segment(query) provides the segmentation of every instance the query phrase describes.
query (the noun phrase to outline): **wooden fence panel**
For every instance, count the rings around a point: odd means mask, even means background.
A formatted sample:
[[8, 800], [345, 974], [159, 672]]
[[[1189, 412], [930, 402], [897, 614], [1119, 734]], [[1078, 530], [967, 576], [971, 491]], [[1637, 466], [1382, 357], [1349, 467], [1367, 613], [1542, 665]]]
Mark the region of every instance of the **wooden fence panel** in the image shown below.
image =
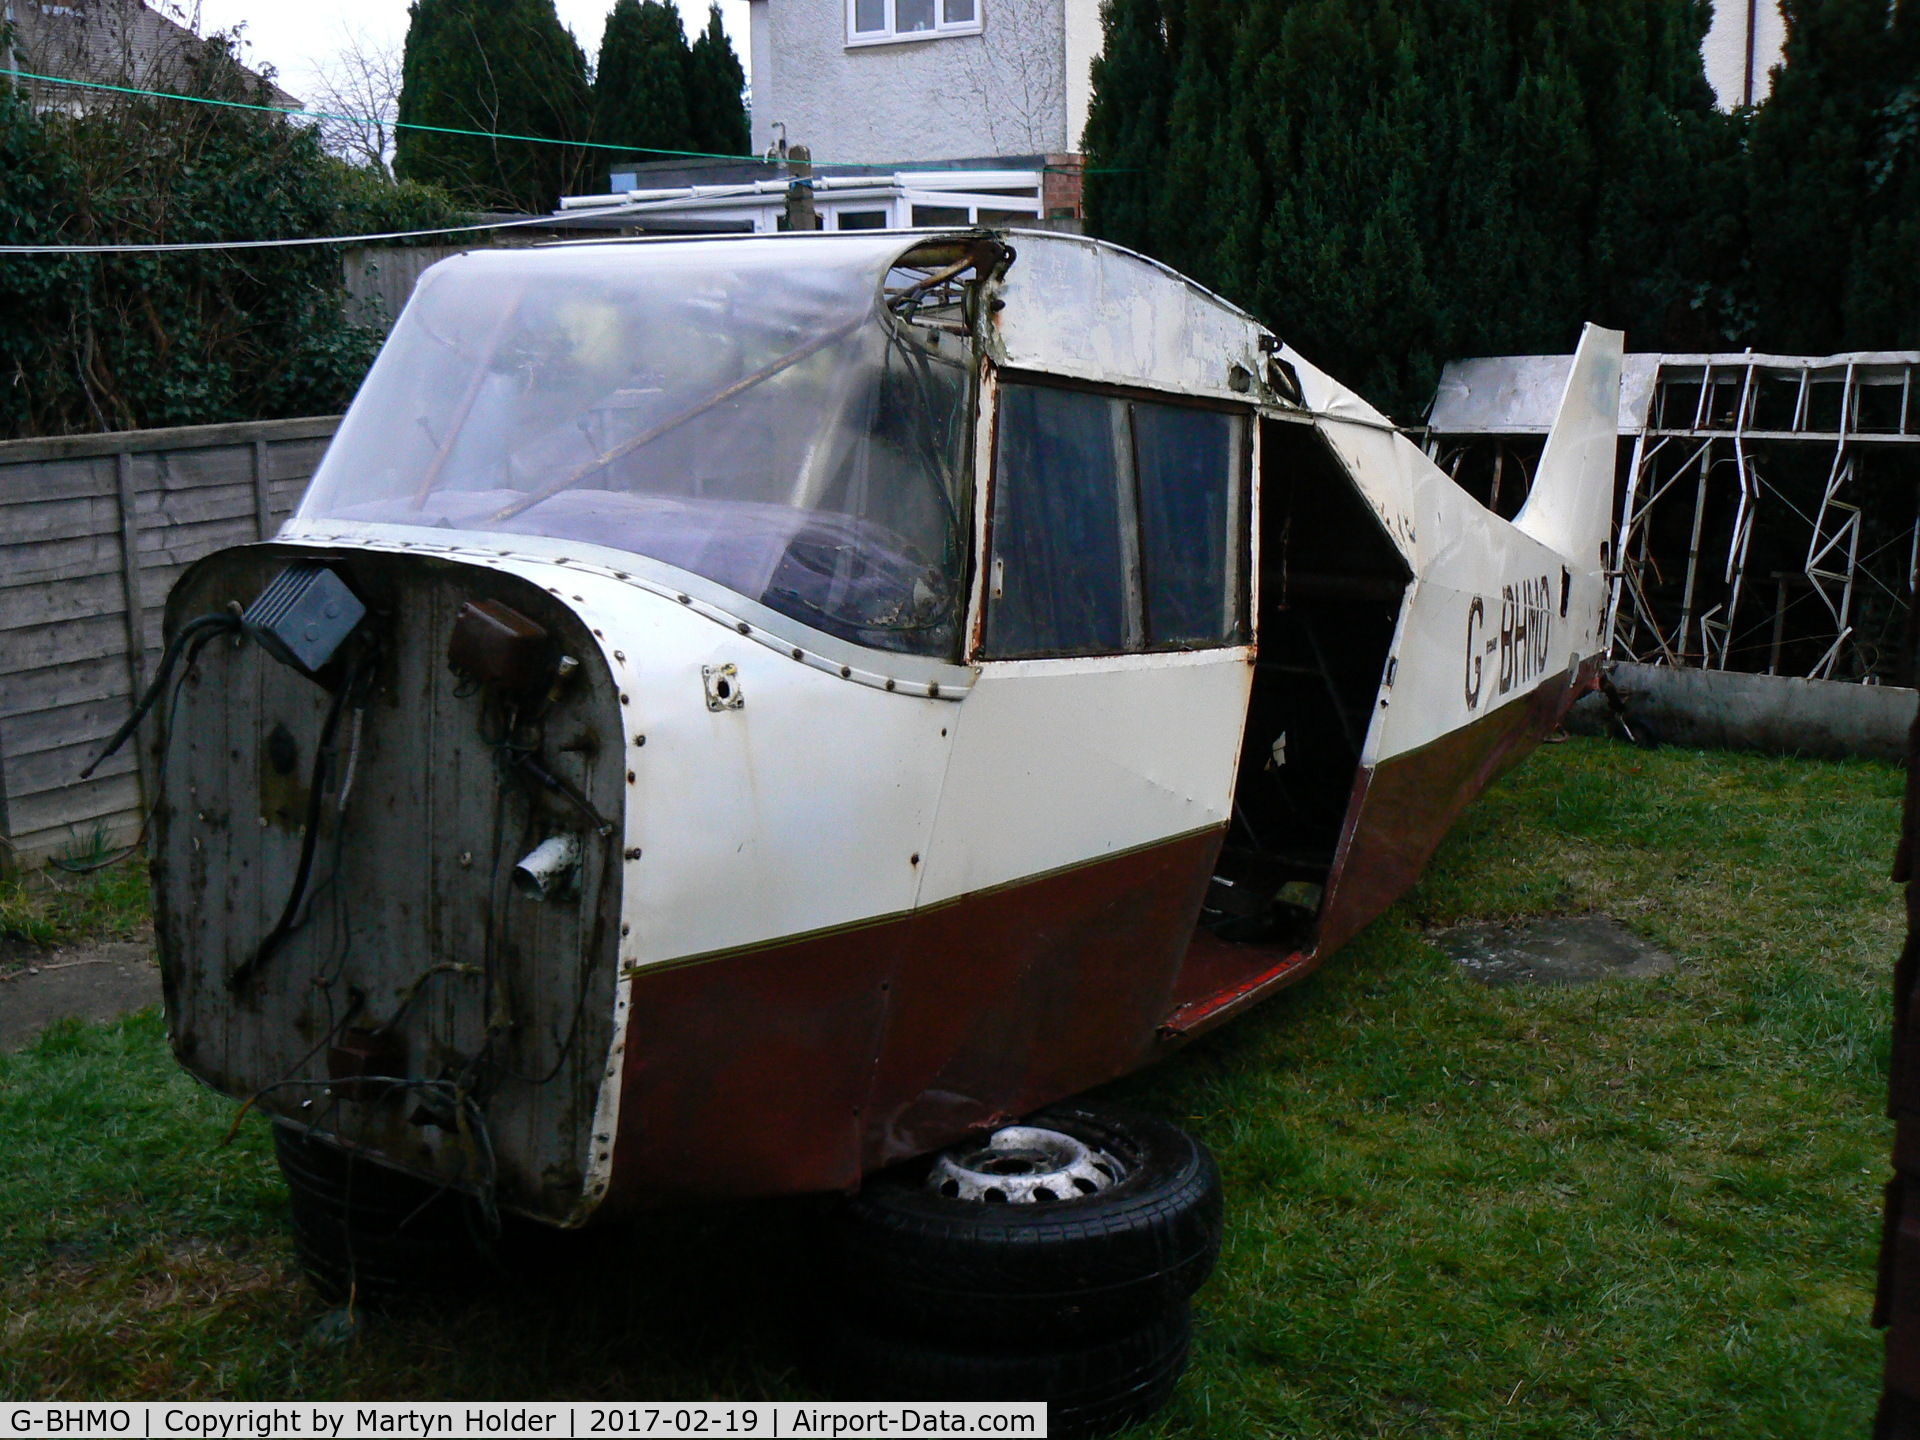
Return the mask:
[[490, 248], [494, 241], [484, 239], [476, 244], [431, 246], [391, 246], [357, 247], [348, 250], [343, 258], [343, 272], [348, 293], [347, 314], [355, 323], [370, 326], [384, 333], [390, 331], [424, 271], [439, 260], [480, 248]]
[[16, 762], [26, 755], [47, 751], [68, 744], [106, 741], [125, 718], [130, 698], [130, 686], [121, 693], [103, 698], [90, 699], [67, 705], [50, 705], [21, 713], [10, 720], [8, 730]]
[[114, 484], [113, 464], [110, 458], [83, 456], [68, 459], [43, 461], [36, 465], [19, 467], [7, 476], [8, 488], [0, 497], [0, 507], [56, 500], [85, 499], [112, 495]]
[[34, 626], [61, 623], [118, 613], [124, 603], [124, 588], [117, 574], [95, 573], [55, 582], [44, 581], [0, 588], [0, 633]]
[[9, 538], [12, 542], [32, 544], [114, 534], [121, 524], [117, 494], [110, 490], [104, 495], [55, 499], [8, 507], [4, 518]]
[[[16, 544], [0, 543], [0, 589], [119, 572], [119, 546], [117, 534], [53, 542]], [[5, 516], [0, 514], [0, 525], [4, 524]]]
[[17, 672], [7, 677], [0, 698], [0, 737], [11, 736], [13, 723], [40, 712], [82, 702], [86, 696], [125, 703], [131, 689], [125, 655], [118, 653], [105, 658]]
[[[76, 784], [75, 776], [98, 754], [100, 738], [44, 749], [31, 754], [11, 756], [9, 767], [10, 808], [17, 807], [27, 799], [65, 791]], [[91, 787], [115, 776], [131, 774], [138, 768], [133, 750], [130, 744], [104, 761], [84, 785]]]
[[95, 776], [85, 783], [8, 801], [8, 822], [22, 838], [18, 843], [21, 863], [31, 865], [51, 855], [89, 844], [97, 827], [104, 831], [107, 843], [126, 843], [139, 833], [139, 822], [145, 811], [138, 775], [126, 773], [110, 777]]
[[117, 604], [111, 613], [57, 624], [25, 627], [12, 631], [6, 637], [7, 664], [19, 674], [92, 659], [125, 654], [125, 607]]
[[206, 554], [273, 534], [294, 510], [337, 425], [337, 416], [310, 419], [0, 442], [0, 838], [15, 861], [31, 865], [71, 847], [84, 847], [101, 831], [109, 844], [122, 844], [139, 834], [152, 784], [150, 756], [129, 745], [82, 782], [79, 773], [128, 714], [134, 697], [159, 661], [165, 600], [183, 569]]

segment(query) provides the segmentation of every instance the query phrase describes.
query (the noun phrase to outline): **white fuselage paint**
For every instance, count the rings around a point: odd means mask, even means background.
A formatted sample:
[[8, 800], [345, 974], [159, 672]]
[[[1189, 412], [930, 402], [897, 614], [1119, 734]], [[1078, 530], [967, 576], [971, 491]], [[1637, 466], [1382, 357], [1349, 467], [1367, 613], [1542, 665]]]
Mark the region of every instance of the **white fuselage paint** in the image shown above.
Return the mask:
[[[935, 699], [856, 681], [791, 657], [791, 647], [829, 648], [834, 641], [744, 602], [731, 613], [685, 605], [634, 576], [615, 578], [635, 558], [574, 542], [514, 535], [512, 550], [443, 541], [412, 527], [361, 525], [341, 544], [443, 557], [510, 572], [558, 596], [595, 635], [625, 699], [621, 715], [632, 783], [623, 848], [641, 853], [625, 867], [623, 969], [686, 961], [883, 918], [1226, 823], [1251, 672], [1249, 647], [1171, 654], [982, 663]], [[732, 665], [744, 704], [711, 710], [702, 669]], [[306, 545], [334, 541], [325, 526], [291, 526], [281, 538]], [[736, 616], [752, 612], [758, 636], [740, 635]], [[875, 667], [911, 668], [894, 657], [873, 657]]]
[[[1543, 680], [1569, 672], [1597, 651], [1606, 579], [1597, 546], [1584, 568], [1483, 508], [1402, 435], [1367, 425], [1323, 417], [1318, 426], [1407, 560], [1415, 576], [1391, 659], [1392, 679], [1382, 689], [1362, 761], [1370, 766], [1412, 751], [1529, 694]], [[1546, 626], [1525, 637], [1526, 662], [1514, 651], [1512, 606], [1528, 607]], [[1563, 570], [1567, 585], [1567, 614], [1560, 611]], [[1546, 590], [1544, 607], [1534, 591]], [[1308, 369], [1298, 361], [1304, 385]]]
[[1103, 858], [1227, 822], [1251, 675], [1247, 648], [1172, 655], [987, 663], [961, 706], [920, 899], [935, 902]]

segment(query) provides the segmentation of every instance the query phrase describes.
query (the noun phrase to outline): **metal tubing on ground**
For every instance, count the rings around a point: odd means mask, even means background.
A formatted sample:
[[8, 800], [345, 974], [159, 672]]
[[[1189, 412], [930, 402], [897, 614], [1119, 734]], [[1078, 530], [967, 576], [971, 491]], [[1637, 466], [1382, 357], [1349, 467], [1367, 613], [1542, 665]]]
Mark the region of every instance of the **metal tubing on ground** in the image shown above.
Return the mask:
[[[1610, 679], [1626, 703], [1625, 718], [1635, 735], [1677, 745], [1832, 758], [1871, 758], [1899, 764], [1906, 754], [1906, 730], [1920, 696], [1914, 689], [1658, 665], [1615, 663]], [[1603, 701], [1591, 695], [1578, 702], [1568, 716], [1567, 728], [1578, 734], [1618, 734]]]

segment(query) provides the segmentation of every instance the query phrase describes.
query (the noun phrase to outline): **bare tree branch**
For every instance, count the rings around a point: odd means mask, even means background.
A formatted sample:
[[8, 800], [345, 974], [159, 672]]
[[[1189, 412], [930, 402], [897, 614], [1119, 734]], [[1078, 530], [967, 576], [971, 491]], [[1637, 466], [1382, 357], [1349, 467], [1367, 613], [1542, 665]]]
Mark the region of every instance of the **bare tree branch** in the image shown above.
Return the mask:
[[331, 57], [314, 68], [305, 86], [323, 144], [330, 153], [391, 179], [394, 132], [402, 81], [402, 53], [397, 47], [373, 41], [363, 32], [341, 26], [339, 44]]
[[1000, 0], [987, 15], [980, 45], [971, 48], [964, 66], [964, 84], [981, 106], [981, 120], [996, 153], [1035, 152], [1053, 149], [1065, 108], [1065, 81], [1063, 43], [1057, 11], [1032, 0]]

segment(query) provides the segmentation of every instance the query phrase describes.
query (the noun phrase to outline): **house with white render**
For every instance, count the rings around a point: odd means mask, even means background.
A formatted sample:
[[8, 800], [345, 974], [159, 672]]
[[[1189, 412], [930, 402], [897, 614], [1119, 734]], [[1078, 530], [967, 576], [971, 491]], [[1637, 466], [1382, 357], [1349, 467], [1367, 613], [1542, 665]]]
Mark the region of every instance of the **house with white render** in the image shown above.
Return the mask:
[[1779, 0], [1714, 0], [1711, 24], [1702, 47], [1707, 76], [1720, 108], [1729, 110], [1764, 102], [1771, 89], [1771, 69], [1781, 61], [1785, 40], [1785, 22]]
[[[758, 156], [782, 157], [804, 145], [813, 165], [811, 189], [821, 229], [852, 229], [991, 224], [1075, 225], [1080, 221], [1083, 136], [1092, 94], [1092, 66], [1102, 46], [1101, 0], [751, 0], [752, 143]], [[607, 194], [563, 201], [568, 210], [616, 208], [772, 230], [784, 225], [792, 174], [752, 162], [700, 166], [665, 162], [617, 168]], [[1711, 28], [1702, 46], [1708, 77], [1723, 108], [1764, 101], [1785, 38], [1779, 0], [1714, 0]]]
[[[813, 163], [812, 191], [821, 229], [856, 229], [985, 224], [1077, 226], [1081, 216], [1081, 140], [1091, 96], [1091, 66], [1101, 44], [1100, 0], [751, 0], [752, 141], [757, 155], [779, 158], [804, 145]], [[563, 201], [568, 210], [618, 207], [776, 229], [785, 223], [790, 174], [760, 165], [661, 164], [619, 167], [611, 177], [610, 194]]]
[[948, 161], [986, 155], [1078, 153], [1091, 95], [1091, 65], [1102, 43], [1098, 0], [751, 0], [751, 57], [754, 79], [753, 137], [762, 153], [784, 132], [791, 143], [807, 143], [816, 159], [864, 163]]

